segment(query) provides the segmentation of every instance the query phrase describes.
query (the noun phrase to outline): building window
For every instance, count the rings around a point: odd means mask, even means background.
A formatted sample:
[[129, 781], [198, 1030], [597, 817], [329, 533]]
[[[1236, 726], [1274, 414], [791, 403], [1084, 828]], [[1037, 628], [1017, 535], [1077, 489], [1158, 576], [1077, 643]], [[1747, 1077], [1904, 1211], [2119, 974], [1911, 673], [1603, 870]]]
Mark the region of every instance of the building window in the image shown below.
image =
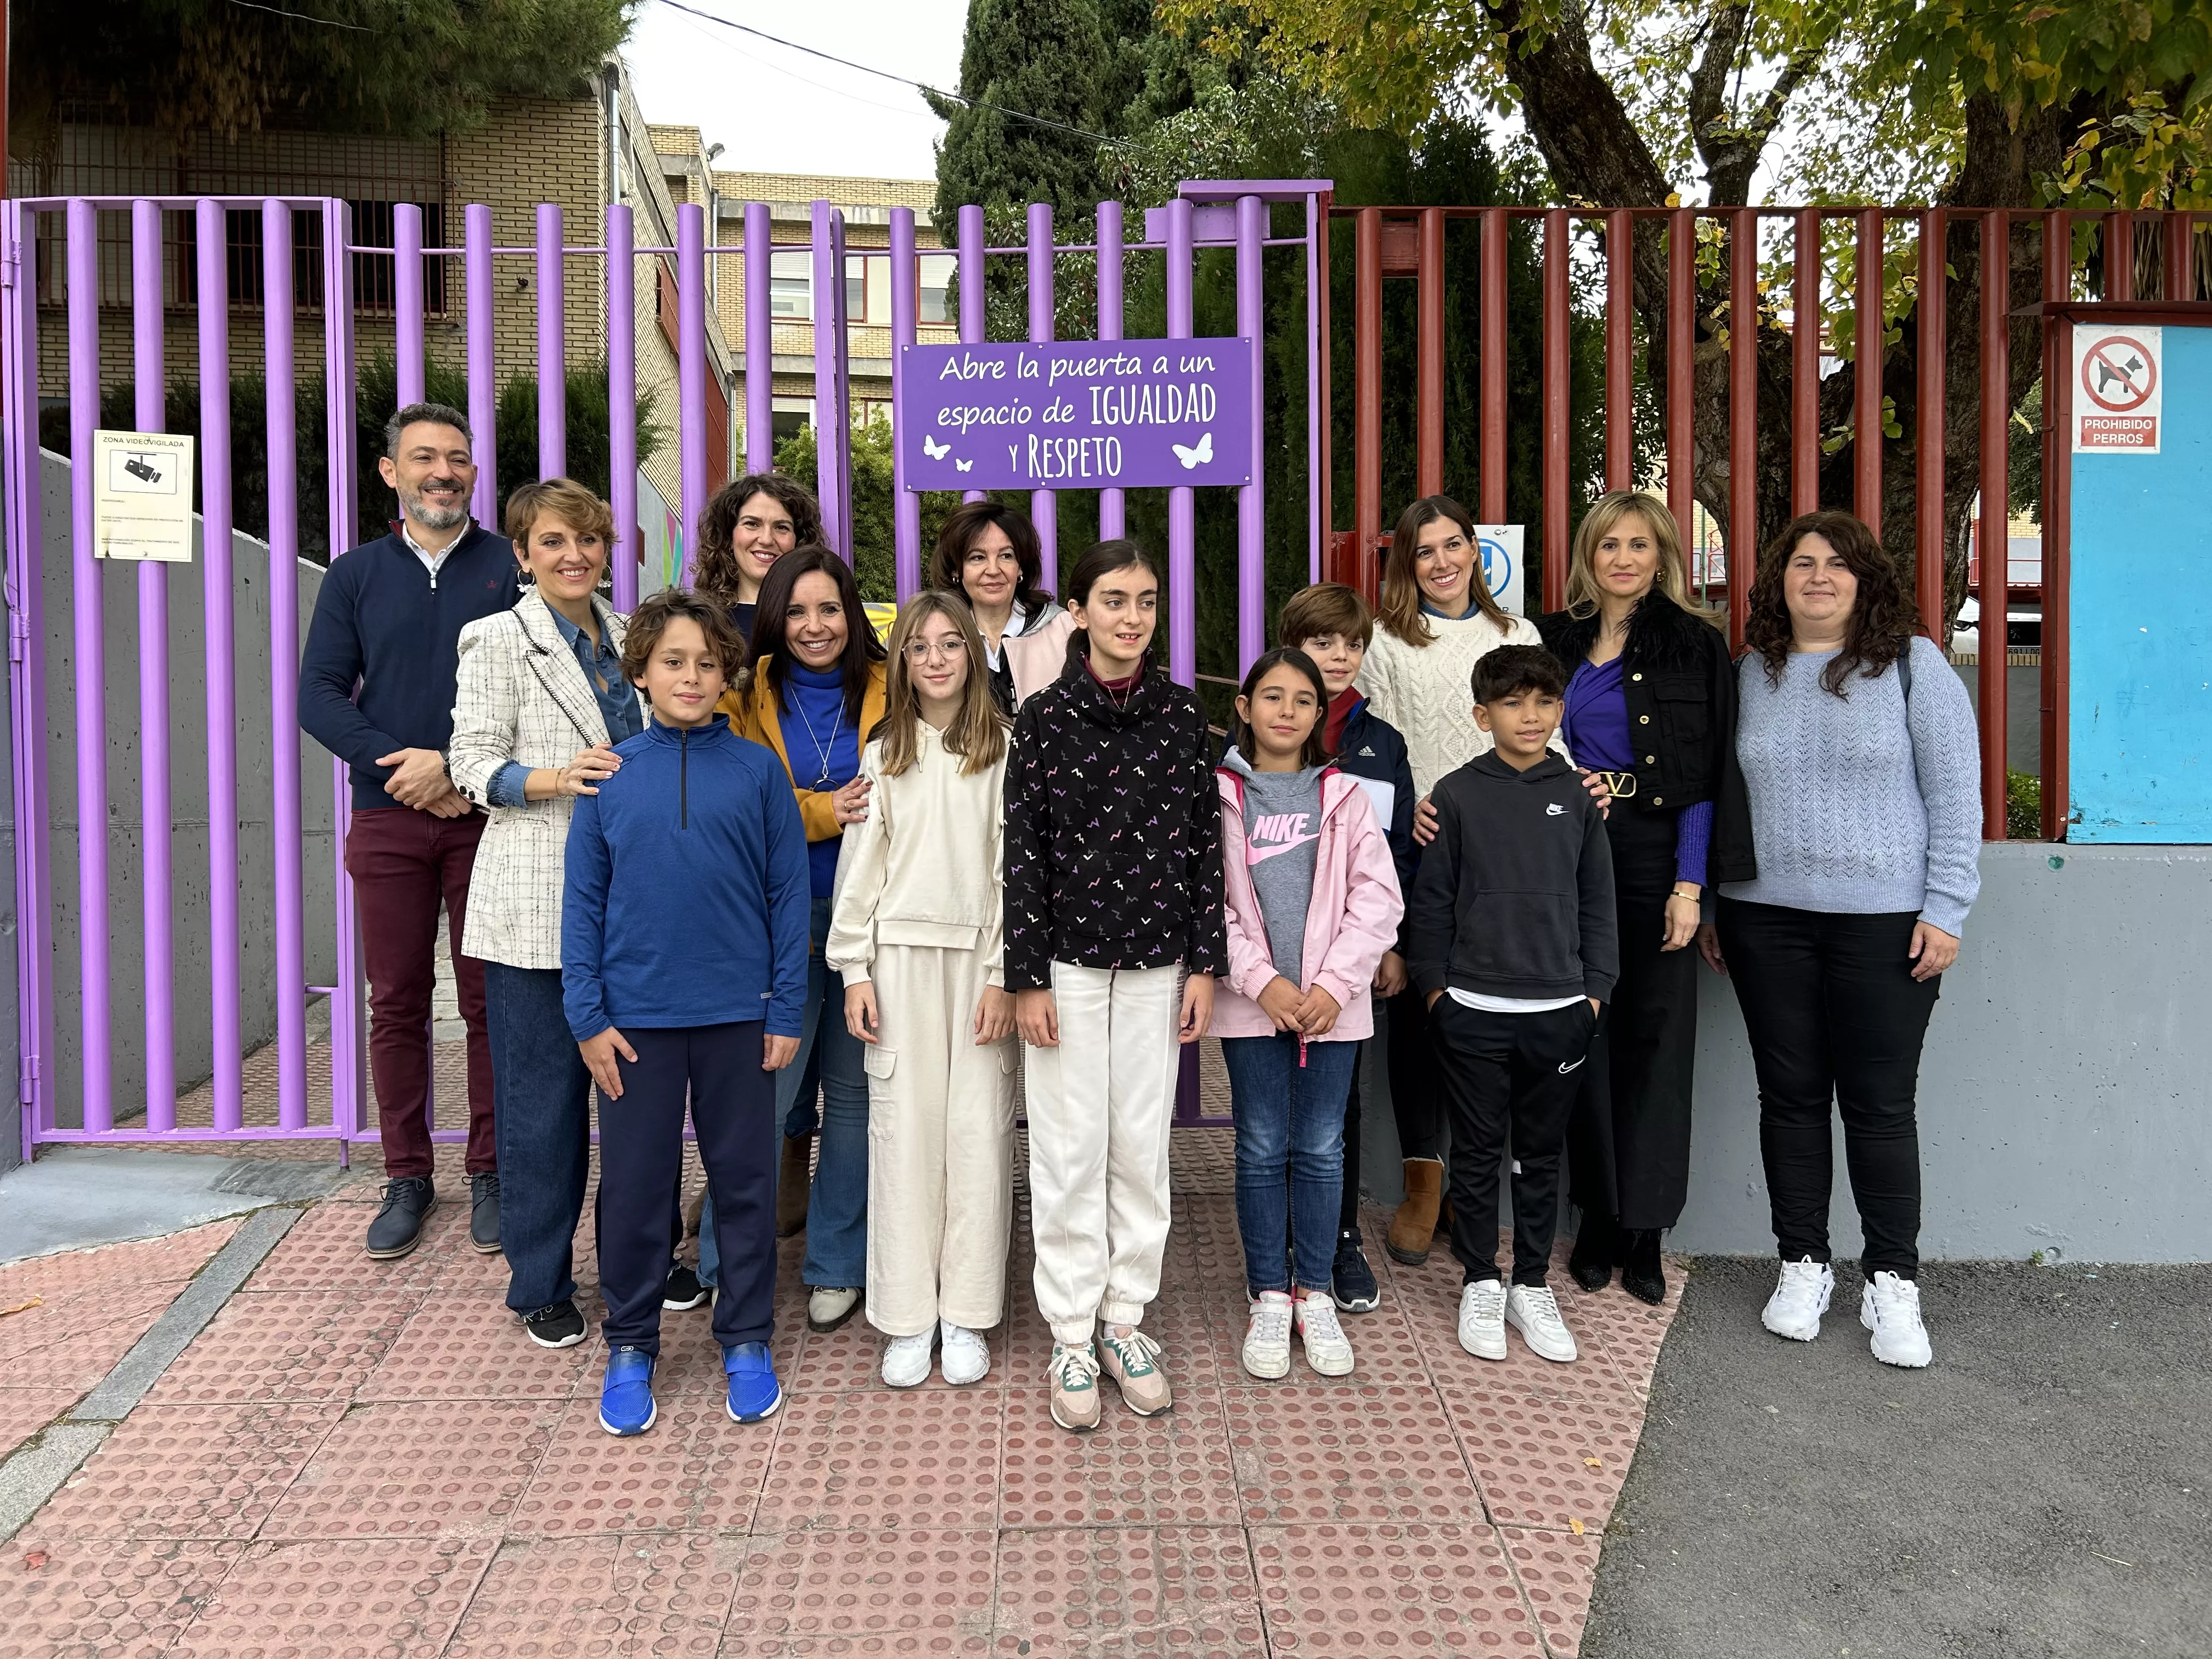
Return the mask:
[[[397, 311], [397, 261], [392, 256], [356, 252], [352, 257], [356, 312], [385, 315]], [[351, 240], [356, 248], [390, 248], [395, 243], [395, 202], [370, 200], [349, 203]], [[447, 309], [446, 260], [442, 256], [425, 256], [422, 289], [425, 313], [441, 316]], [[442, 203], [424, 203], [421, 206], [422, 246], [432, 247], [447, 246], [445, 211]]]
[[811, 319], [811, 256], [809, 252], [793, 251], [773, 252], [770, 264], [770, 309], [772, 317], [781, 319], [804, 320]]
[[956, 256], [946, 254], [923, 254], [918, 258], [920, 274], [918, 320], [923, 324], [945, 324], [957, 320], [947, 313], [948, 293], [957, 264]]
[[848, 323], [860, 323], [867, 320], [866, 258], [863, 256], [848, 254], [846, 260], [846, 315]]
[[[258, 307], [264, 304], [264, 222], [260, 210], [227, 210], [225, 228], [228, 300], [232, 306]], [[323, 217], [313, 210], [295, 210], [292, 214], [293, 305], [298, 308], [318, 309], [323, 305]], [[196, 216], [176, 214], [180, 253], [177, 269], [185, 304], [198, 303]]]

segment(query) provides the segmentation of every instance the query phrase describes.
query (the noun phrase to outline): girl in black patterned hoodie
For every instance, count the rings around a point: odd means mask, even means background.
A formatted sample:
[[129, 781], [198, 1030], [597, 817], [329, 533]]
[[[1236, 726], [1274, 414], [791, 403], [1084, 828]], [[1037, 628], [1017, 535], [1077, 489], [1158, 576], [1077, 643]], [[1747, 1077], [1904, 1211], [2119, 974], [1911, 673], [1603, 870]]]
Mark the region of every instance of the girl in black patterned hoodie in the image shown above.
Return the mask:
[[[1204, 711], [1193, 692], [1158, 673], [1149, 647], [1158, 614], [1159, 571], [1136, 543], [1114, 540], [1093, 547], [1076, 566], [1066, 593], [1076, 627], [1061, 678], [1022, 703], [1007, 768], [1005, 971], [1024, 1045], [1036, 1295], [1055, 1338], [1048, 1383], [1053, 1418], [1066, 1429], [1089, 1430], [1100, 1420], [1097, 1377], [1103, 1364], [1133, 1412], [1149, 1416], [1172, 1404], [1158, 1345], [1138, 1328], [1157, 1291], [1170, 1220], [1168, 1137], [1182, 1047], [1202, 1037], [1211, 1018], [1214, 975], [1226, 969], [1218, 816]], [[1103, 1322], [1103, 1357], [1092, 1346], [1094, 1328]]]

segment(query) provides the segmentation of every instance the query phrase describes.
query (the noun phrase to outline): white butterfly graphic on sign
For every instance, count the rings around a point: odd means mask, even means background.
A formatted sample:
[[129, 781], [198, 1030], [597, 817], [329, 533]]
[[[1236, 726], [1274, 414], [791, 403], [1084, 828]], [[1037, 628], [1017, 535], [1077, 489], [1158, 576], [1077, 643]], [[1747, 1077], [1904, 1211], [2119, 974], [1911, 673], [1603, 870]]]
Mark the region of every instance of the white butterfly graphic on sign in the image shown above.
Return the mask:
[[940, 460], [951, 453], [949, 444], [942, 444], [936, 442], [926, 433], [923, 444], [925, 453], [931, 460]]
[[1171, 447], [1184, 470], [1191, 470], [1203, 463], [1211, 463], [1213, 459], [1212, 435], [1210, 430], [1202, 434], [1198, 444], [1194, 447], [1174, 443]]
[[961, 460], [956, 462], [956, 470], [963, 474], [971, 471], [974, 464], [972, 460]]

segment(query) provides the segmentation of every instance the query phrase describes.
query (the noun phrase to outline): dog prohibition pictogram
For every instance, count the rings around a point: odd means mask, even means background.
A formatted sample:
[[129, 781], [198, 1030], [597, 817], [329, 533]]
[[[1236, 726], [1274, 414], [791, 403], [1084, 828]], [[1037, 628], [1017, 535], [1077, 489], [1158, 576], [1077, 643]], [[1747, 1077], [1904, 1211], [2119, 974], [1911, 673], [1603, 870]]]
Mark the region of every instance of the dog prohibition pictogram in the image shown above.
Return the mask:
[[2082, 390], [2100, 408], [2116, 414], [2129, 414], [2143, 407], [2156, 389], [2158, 375], [2155, 357], [2142, 343], [2126, 335], [2112, 335], [2094, 342], [2081, 356]]

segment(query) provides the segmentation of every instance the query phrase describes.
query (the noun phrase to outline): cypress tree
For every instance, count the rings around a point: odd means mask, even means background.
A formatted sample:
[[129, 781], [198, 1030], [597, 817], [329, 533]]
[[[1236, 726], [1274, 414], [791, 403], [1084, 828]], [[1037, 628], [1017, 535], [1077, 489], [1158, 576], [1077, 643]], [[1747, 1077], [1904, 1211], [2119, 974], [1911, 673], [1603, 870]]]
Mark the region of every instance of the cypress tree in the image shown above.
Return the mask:
[[925, 94], [949, 127], [939, 150], [937, 214], [948, 235], [957, 208], [974, 203], [989, 209], [1018, 208], [1031, 201], [1048, 201], [1063, 219], [1090, 212], [1099, 197], [1101, 157], [1096, 140], [1007, 116], [1010, 109], [1087, 132], [1102, 131], [1101, 80], [1115, 65], [1094, 0], [970, 0], [958, 91], [995, 109]]

